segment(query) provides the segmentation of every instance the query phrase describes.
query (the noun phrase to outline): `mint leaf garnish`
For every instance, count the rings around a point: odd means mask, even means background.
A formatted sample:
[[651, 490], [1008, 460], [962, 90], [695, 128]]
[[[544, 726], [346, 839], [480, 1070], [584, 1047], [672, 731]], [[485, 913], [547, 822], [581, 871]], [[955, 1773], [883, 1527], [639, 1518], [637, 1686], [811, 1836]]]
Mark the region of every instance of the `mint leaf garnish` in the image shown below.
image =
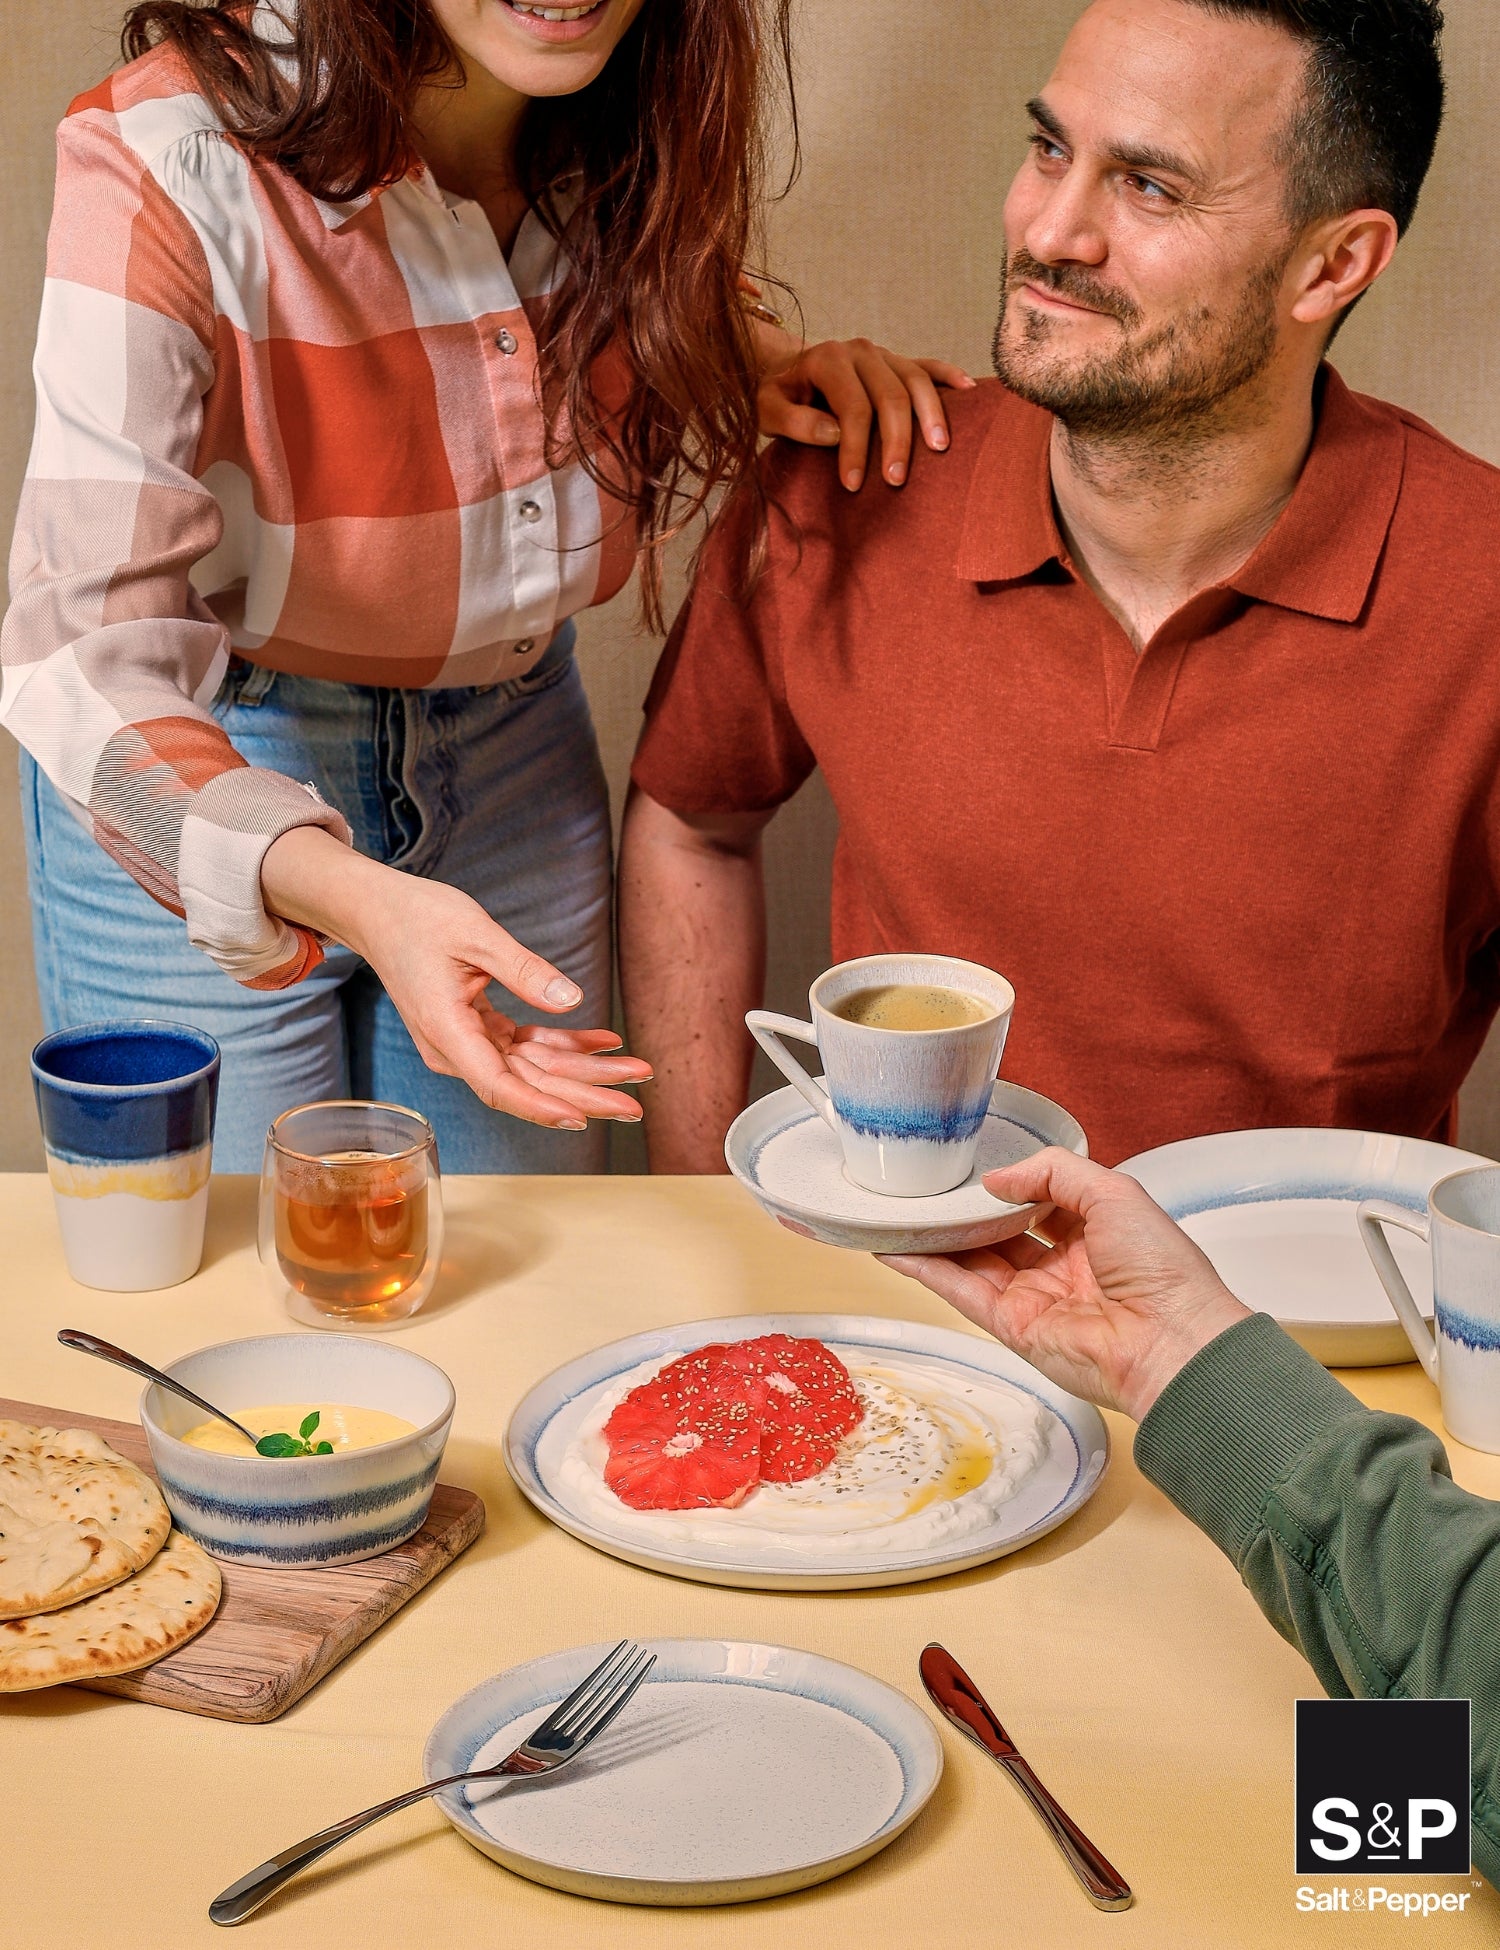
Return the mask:
[[301, 1422], [299, 1437], [285, 1432], [272, 1432], [261, 1437], [256, 1444], [256, 1452], [264, 1457], [291, 1458], [335, 1453], [334, 1445], [326, 1439], [315, 1444], [310, 1440], [320, 1423], [321, 1411], [314, 1410]]

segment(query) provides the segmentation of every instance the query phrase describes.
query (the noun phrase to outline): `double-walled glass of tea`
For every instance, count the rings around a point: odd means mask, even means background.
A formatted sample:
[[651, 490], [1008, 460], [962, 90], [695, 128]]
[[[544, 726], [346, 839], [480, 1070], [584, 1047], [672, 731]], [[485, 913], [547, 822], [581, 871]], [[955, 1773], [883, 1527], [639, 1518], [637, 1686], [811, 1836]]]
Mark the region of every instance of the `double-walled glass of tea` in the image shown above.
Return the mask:
[[259, 1253], [273, 1289], [293, 1317], [315, 1327], [381, 1329], [398, 1324], [419, 1309], [430, 1295], [440, 1262], [443, 1237], [441, 1185], [435, 1136], [425, 1117], [407, 1108], [367, 1101], [324, 1101], [289, 1110], [268, 1131], [260, 1191]]

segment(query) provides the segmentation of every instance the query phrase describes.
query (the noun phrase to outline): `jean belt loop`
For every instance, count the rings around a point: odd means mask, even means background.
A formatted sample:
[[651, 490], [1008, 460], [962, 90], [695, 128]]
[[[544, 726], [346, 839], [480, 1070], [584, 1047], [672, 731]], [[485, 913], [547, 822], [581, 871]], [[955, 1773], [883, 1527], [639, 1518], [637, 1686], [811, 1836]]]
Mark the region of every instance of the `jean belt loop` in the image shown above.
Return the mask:
[[263, 702], [273, 686], [277, 673], [272, 667], [249, 663], [247, 673], [240, 684], [235, 701], [240, 705], [257, 706]]

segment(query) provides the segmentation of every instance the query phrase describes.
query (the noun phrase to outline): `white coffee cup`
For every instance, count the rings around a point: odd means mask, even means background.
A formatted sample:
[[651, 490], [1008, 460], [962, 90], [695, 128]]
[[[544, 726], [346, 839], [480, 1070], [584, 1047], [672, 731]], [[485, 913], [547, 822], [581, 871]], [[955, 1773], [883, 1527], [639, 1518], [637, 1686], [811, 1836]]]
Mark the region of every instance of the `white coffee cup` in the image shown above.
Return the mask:
[[[840, 1137], [847, 1176], [868, 1190], [900, 1197], [929, 1196], [948, 1191], [969, 1178], [1009, 1027], [1016, 995], [1007, 979], [978, 964], [940, 955], [890, 954], [842, 962], [818, 977], [809, 990], [811, 1023], [755, 1009], [746, 1015], [747, 1025], [769, 1057]], [[987, 1011], [980, 1019], [949, 1027], [900, 1030], [854, 1022], [836, 1013], [838, 1005], [866, 988], [909, 987], [951, 990], [978, 1001]], [[783, 1035], [817, 1045], [825, 1078], [813, 1078], [780, 1043]]]
[[[1365, 1246], [1420, 1363], [1439, 1388], [1443, 1422], [1459, 1441], [1485, 1452], [1500, 1454], [1500, 1166], [1480, 1166], [1454, 1172], [1431, 1186], [1426, 1214], [1380, 1200], [1364, 1201], [1357, 1210]], [[1436, 1333], [1420, 1312], [1381, 1228], [1394, 1224], [1429, 1242], [1432, 1257]]]

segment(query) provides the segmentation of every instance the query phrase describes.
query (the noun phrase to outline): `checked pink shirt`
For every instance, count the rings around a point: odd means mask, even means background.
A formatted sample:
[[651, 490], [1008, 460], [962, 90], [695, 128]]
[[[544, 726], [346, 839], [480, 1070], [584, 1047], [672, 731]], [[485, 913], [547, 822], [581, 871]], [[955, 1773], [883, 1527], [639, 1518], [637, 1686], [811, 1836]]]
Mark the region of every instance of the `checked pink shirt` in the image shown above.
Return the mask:
[[324, 203], [231, 140], [173, 52], [158, 48], [74, 102], [59, 131], [57, 187], [36, 355], [37, 423], [12, 554], [0, 717], [120, 863], [162, 904], [185, 915], [190, 938], [243, 984], [277, 988], [302, 977], [321, 957], [315, 936], [265, 914], [258, 873], [269, 842], [297, 824], [320, 823], [347, 839], [343, 819], [302, 783], [244, 764], [210, 714], [230, 653], [304, 676], [412, 688], [485, 684], [525, 674], [564, 618], [617, 592], [634, 564], [634, 527], [575, 460], [550, 465], [532, 318], [566, 270], [553, 239], [529, 216], [507, 260], [479, 206], [444, 195], [426, 170], [346, 204]]

